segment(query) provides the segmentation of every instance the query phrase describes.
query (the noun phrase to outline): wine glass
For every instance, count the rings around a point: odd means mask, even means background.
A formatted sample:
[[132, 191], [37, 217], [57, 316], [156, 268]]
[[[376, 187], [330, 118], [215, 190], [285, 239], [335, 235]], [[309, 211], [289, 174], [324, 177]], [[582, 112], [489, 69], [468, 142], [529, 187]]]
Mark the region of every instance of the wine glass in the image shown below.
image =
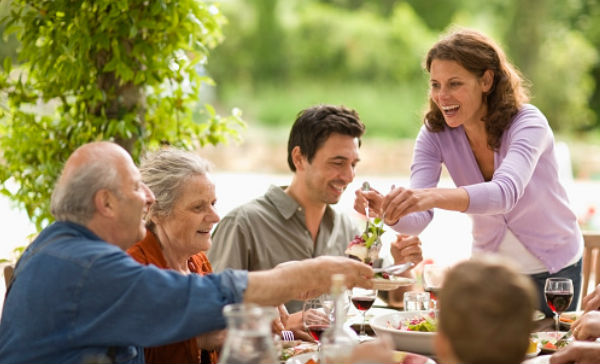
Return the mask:
[[434, 264], [427, 264], [423, 266], [423, 286], [424, 290], [430, 294], [430, 299], [433, 304], [434, 313], [437, 308], [437, 303], [439, 291], [440, 291], [442, 286], [445, 272], [443, 268]]
[[546, 279], [544, 291], [548, 307], [554, 312], [555, 322], [555, 331], [559, 332], [559, 315], [563, 312], [567, 310], [571, 303], [574, 293], [573, 284], [571, 279], [557, 277], [559, 278], [548, 278]]
[[362, 319], [360, 327], [359, 339], [361, 342], [372, 339], [365, 333], [366, 312], [370, 309], [374, 302], [377, 296], [377, 289], [365, 289], [358, 287], [352, 288], [352, 294], [351, 298], [352, 302], [356, 309], [362, 313]]
[[330, 327], [331, 321], [331, 307], [328, 303], [328, 301], [320, 297], [307, 300], [303, 303], [302, 320], [304, 326], [317, 343], [319, 352], [321, 346], [320, 343], [320, 339], [323, 332]]

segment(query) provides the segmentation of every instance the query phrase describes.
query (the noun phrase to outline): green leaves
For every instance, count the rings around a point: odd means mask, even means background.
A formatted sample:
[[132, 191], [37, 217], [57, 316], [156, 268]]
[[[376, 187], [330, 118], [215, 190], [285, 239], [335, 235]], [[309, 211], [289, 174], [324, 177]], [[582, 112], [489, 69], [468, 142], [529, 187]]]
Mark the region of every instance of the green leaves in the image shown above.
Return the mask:
[[364, 238], [365, 243], [365, 247], [368, 249], [375, 243], [379, 240], [381, 236], [385, 231], [383, 228], [383, 221], [379, 218], [375, 218], [373, 221], [367, 220], [367, 226], [366, 231], [362, 235], [363, 240]]
[[227, 142], [229, 138], [239, 139], [239, 132], [245, 126], [238, 111], [221, 118], [211, 106], [200, 107], [202, 84], [214, 84], [211, 79], [203, 75], [202, 65], [210, 49], [224, 39], [220, 28], [226, 20], [213, 3], [194, 0], [167, 1], [163, 0], [61, 0], [30, 2], [26, 0], [12, 0], [10, 16], [3, 19], [4, 25], [15, 32], [21, 44], [18, 67], [13, 67], [9, 58], [3, 59], [3, 69], [0, 75], [0, 183], [5, 185], [10, 179], [20, 186], [15, 192], [5, 188], [1, 191], [22, 206], [39, 229], [52, 220], [48, 207], [53, 186], [68, 155], [79, 146], [92, 140], [114, 140], [130, 151], [136, 160], [144, 150], [158, 147], [165, 143], [187, 148]]

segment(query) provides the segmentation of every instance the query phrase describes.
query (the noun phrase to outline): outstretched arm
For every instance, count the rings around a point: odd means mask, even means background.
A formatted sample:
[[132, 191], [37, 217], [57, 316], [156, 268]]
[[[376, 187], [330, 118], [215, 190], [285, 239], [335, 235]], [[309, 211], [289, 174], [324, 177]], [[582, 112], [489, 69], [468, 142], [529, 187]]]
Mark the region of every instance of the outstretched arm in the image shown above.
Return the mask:
[[283, 263], [274, 268], [269, 270], [249, 272], [247, 289], [244, 294], [244, 302], [250, 302], [265, 305], [275, 306], [293, 299], [302, 300], [320, 295], [329, 291], [332, 274], [345, 274], [347, 287], [359, 286], [366, 288], [371, 288], [373, 284], [370, 280], [373, 276], [372, 268], [365, 264], [345, 257], [327, 256], [322, 256], [316, 258]]

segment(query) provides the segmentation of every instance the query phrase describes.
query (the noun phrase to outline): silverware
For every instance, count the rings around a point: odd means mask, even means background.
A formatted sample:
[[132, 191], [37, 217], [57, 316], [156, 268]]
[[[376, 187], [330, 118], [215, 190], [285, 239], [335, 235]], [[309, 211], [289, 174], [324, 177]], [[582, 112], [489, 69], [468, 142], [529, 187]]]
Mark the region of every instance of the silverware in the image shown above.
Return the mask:
[[283, 340], [286, 341], [294, 341], [294, 335], [292, 331], [286, 330], [282, 330], [281, 332]]
[[406, 271], [411, 268], [415, 265], [413, 262], [406, 262], [408, 263], [397, 264], [399, 265], [394, 265], [382, 268], [377, 268], [373, 269], [374, 273], [387, 273], [391, 275], [398, 275]]
[[[367, 199], [367, 203], [365, 209], [365, 215], [367, 223], [366, 222], [365, 230], [365, 234], [367, 234], [368, 233], [370, 220], [369, 213], [369, 202]], [[370, 190], [370, 186], [369, 182], [365, 181], [366, 182], [363, 182], [361, 189], [363, 191], [368, 191]]]
[[560, 339], [556, 341], [555, 345], [557, 348], [558, 349], [563, 347], [569, 344], [572, 340], [573, 332], [572, 328], [570, 328], [565, 335], [563, 335]]

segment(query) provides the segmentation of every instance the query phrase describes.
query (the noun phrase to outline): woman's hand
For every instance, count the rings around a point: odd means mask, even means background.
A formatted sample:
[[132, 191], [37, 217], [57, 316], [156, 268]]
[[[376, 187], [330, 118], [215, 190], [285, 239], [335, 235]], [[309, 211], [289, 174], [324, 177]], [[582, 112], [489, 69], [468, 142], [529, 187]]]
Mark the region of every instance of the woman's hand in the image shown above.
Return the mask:
[[395, 225], [401, 217], [411, 213], [429, 210], [435, 208], [439, 208], [447, 210], [465, 212], [469, 206], [470, 201], [469, 196], [466, 190], [462, 188], [437, 188], [415, 189], [407, 189], [402, 187], [393, 188], [383, 199], [382, 208], [385, 223], [390, 226]]
[[397, 223], [400, 218], [410, 213], [414, 212], [427, 210], [433, 208], [433, 202], [426, 190], [408, 189], [401, 187], [396, 187], [389, 192], [383, 199], [381, 208], [383, 211], [384, 221], [387, 225], [391, 226]]

